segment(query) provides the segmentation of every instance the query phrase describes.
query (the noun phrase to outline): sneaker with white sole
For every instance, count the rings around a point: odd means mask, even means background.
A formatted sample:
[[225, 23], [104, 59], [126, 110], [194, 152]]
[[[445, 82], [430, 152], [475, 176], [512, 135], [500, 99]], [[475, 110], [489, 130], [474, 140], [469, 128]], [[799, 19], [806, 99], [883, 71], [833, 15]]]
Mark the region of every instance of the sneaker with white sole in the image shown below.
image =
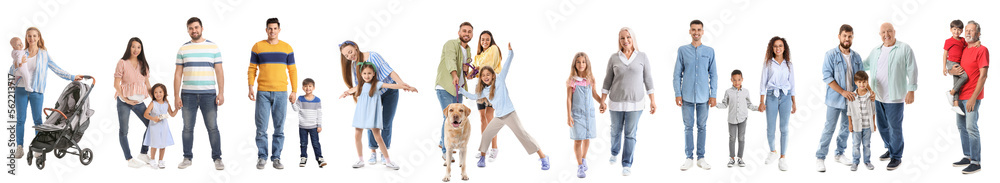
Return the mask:
[[769, 153], [767, 159], [765, 160], [765, 164], [769, 164], [772, 163], [780, 157], [777, 153], [772, 151], [772, 152]]
[[144, 163], [149, 164], [152, 162], [151, 159], [148, 154], [141, 154], [135, 158]]
[[951, 91], [945, 91], [947, 102], [949, 106], [953, 106], [955, 100], [954, 99], [954, 95], [951, 94]]
[[380, 162], [383, 166], [384, 164], [385, 166], [386, 162], [384, 154], [379, 157], [381, 157]]
[[280, 161], [280, 159], [274, 159], [273, 161], [272, 159], [272, 164], [273, 168], [278, 169], [279, 169], [279, 170], [284, 168], [283, 164]]
[[743, 159], [744, 158], [739, 158], [738, 156], [737, 161], [737, 165], [740, 167], [745, 167], [746, 165], [746, 164]]
[[318, 158], [317, 161], [319, 168], [322, 168], [327, 165], [327, 164], [324, 159], [325, 158]]
[[850, 170], [853, 171], [857, 171], [859, 165], [857, 164], [853, 164], [850, 166]]
[[388, 168], [395, 170], [399, 170], [401, 168], [393, 162], [389, 161], [386, 161], [385, 166]]
[[697, 166], [706, 170], [710, 170], [711, 168], [711, 167], [704, 158], [700, 158], [702, 159], [698, 159], [698, 163]]
[[192, 161], [188, 158], [184, 158], [184, 160], [178, 165], [178, 169], [184, 169], [192, 165]]
[[873, 164], [869, 163], [865, 163], [867, 169], [870, 170], [874, 170], [875, 166], [874, 168]]
[[825, 161], [824, 159], [817, 159], [816, 162], [816, 170], [819, 172], [826, 172]]
[[845, 165], [846, 166], [850, 166], [854, 164], [852, 160], [850, 160], [846, 155], [840, 154], [842, 155], [838, 155], [835, 157], [837, 162]]
[[369, 160], [368, 159], [368, 163], [369, 165], [373, 165], [377, 163], [378, 163], [378, 159], [376, 158], [378, 158], [377, 153], [373, 152], [372, 154], [371, 152], [371, 156]]
[[353, 167], [351, 168], [361, 168], [365, 166], [365, 162], [363, 160], [359, 160], [351, 166]]
[[225, 167], [221, 159], [217, 159], [213, 160], [214, 165], [216, 170], [224, 170], [224, 166]]
[[689, 159], [685, 159], [683, 164], [680, 166], [680, 170], [685, 171], [692, 167], [694, 163], [693, 164], [693, 159], [687, 158]]
[[267, 160], [262, 158], [259, 158], [257, 161], [256, 167], [259, 171], [260, 170], [264, 169], [266, 164]]
[[159, 165], [157, 167], [160, 169], [165, 169], [166, 165], [165, 167], [165, 162], [163, 160], [159, 160], [157, 164]]
[[788, 167], [786, 163], [785, 158], [780, 158], [779, 161], [779, 166], [778, 164], [779, 170], [783, 171], [787, 171], [788, 169]]
[[731, 158], [729, 162], [727, 163], [727, 167], [731, 168], [732, 167], [736, 164], [735, 158]]
[[15, 159], [20, 159], [22, 158], [24, 154], [23, 145], [18, 145], [16, 149], [15, 155]]
[[306, 164], [308, 159], [307, 157], [300, 157], [299, 167], [305, 167]]
[[499, 150], [495, 148], [492, 149], [491, 149], [489, 153], [488, 152], [489, 156], [489, 157], [488, 161], [491, 162], [495, 161], [496, 157], [497, 157]]
[[154, 169], [159, 169], [158, 166], [157, 161], [152, 161], [150, 162], [149, 163], [150, 167]]
[[632, 174], [631, 173], [630, 167], [623, 167], [622, 175], [624, 176], [628, 176]]
[[617, 162], [617, 156], [611, 156], [609, 160], [610, 164], [613, 164]]
[[953, 106], [952, 105], [951, 110], [954, 112], [960, 115], [964, 116], [965, 114], [964, 110], [961, 110], [963, 109], [957, 106]]
[[133, 158], [128, 160], [127, 159], [128, 165], [128, 167], [133, 168], [139, 168], [147, 164], [145, 163], [144, 163], [135, 158]]

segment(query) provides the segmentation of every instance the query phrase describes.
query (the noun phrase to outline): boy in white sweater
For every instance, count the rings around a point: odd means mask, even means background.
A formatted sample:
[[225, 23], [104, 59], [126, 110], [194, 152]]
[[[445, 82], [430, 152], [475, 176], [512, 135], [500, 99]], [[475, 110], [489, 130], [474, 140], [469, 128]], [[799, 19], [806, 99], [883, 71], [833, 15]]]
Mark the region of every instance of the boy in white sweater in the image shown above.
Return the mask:
[[310, 78], [303, 79], [302, 88], [305, 93], [303, 96], [299, 96], [297, 102], [292, 103], [292, 109], [298, 113], [299, 121], [299, 126], [300, 148], [301, 151], [299, 167], [304, 167], [308, 159], [307, 156], [307, 152], [308, 142], [311, 141], [319, 168], [323, 168], [326, 164], [322, 155], [318, 134], [322, 131], [322, 112], [321, 99], [312, 94], [315, 88], [315, 84], [314, 80]]

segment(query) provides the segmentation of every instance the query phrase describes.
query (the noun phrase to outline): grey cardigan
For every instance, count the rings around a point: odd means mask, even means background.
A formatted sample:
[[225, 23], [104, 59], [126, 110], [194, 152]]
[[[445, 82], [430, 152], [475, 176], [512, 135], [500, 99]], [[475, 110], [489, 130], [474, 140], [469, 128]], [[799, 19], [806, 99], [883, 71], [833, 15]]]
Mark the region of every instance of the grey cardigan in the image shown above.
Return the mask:
[[612, 54], [608, 62], [606, 74], [602, 89], [607, 91], [611, 102], [619, 102], [634, 103], [643, 102], [646, 91], [653, 91], [652, 70], [648, 59], [645, 53], [636, 51], [635, 57], [631, 63], [627, 65], [622, 62], [618, 53]]

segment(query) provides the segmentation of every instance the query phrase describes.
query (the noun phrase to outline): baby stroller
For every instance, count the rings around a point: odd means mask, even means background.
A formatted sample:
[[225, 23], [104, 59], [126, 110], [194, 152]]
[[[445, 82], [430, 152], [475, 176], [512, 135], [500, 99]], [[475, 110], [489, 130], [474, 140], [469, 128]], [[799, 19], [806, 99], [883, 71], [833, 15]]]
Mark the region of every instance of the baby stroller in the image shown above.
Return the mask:
[[[80, 149], [79, 143], [90, 123], [90, 118], [94, 112], [89, 106], [89, 95], [97, 81], [90, 76], [82, 76], [92, 81], [92, 85], [88, 86], [84, 83], [79, 81], [74, 81], [66, 87], [57, 100], [54, 108], [45, 108], [46, 118], [42, 125], [33, 126], [37, 132], [35, 137], [30, 144], [29, 150], [35, 154], [36, 167], [42, 170], [45, 166], [46, 154], [52, 151], [57, 158], [63, 158], [67, 153], [77, 155], [83, 165], [89, 165], [93, 158], [93, 153], [91, 149], [87, 148]], [[31, 166], [33, 155], [27, 156], [27, 163]], [[76, 151], [68, 151], [68, 149], [73, 149]]]

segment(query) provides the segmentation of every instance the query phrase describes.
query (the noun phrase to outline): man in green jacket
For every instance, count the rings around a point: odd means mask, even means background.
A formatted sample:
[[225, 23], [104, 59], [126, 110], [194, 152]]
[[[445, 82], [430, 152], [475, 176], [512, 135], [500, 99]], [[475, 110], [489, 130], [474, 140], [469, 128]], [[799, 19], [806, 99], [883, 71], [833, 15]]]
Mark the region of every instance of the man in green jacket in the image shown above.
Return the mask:
[[[473, 26], [468, 22], [463, 22], [460, 26], [458, 33], [458, 39], [449, 40], [444, 44], [440, 62], [437, 70], [435, 90], [442, 109], [443, 110], [449, 105], [453, 103], [461, 103], [462, 99], [458, 96], [457, 87], [461, 87], [467, 90], [467, 84], [463, 77], [468, 77], [465, 72], [469, 72], [469, 68], [464, 64], [471, 63], [472, 57], [468, 43], [471, 39], [473, 34]], [[439, 144], [443, 154], [446, 151], [443, 144], [444, 130], [444, 120], [442, 120], [441, 137]]]

